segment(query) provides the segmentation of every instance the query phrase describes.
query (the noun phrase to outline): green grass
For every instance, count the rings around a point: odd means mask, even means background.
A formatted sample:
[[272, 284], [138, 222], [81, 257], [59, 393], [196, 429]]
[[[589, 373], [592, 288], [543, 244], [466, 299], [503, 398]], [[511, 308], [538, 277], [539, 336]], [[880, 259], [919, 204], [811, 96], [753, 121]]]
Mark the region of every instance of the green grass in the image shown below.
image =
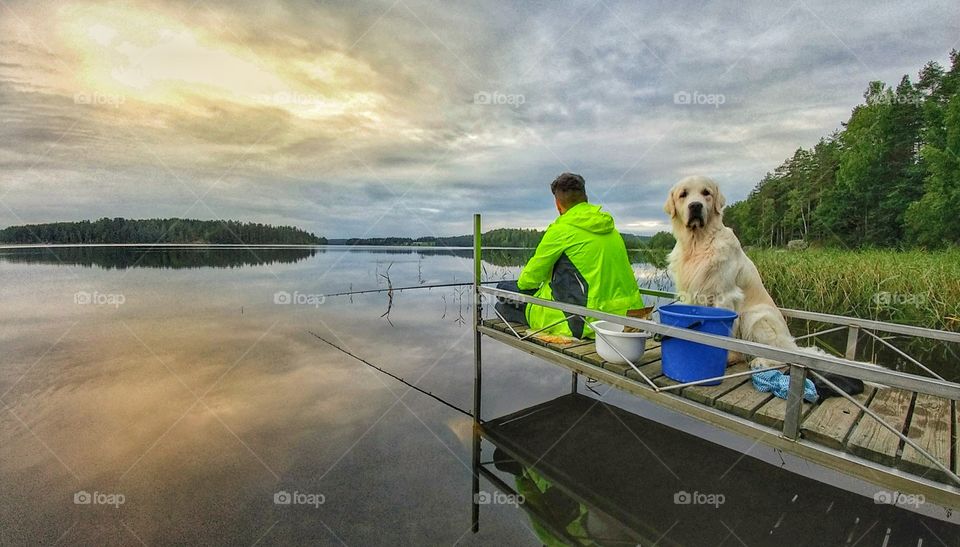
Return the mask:
[[849, 316], [955, 331], [960, 331], [960, 249], [933, 252], [921, 251], [811, 249], [800, 251], [757, 249], [748, 253], [759, 269], [765, 285], [779, 306]]

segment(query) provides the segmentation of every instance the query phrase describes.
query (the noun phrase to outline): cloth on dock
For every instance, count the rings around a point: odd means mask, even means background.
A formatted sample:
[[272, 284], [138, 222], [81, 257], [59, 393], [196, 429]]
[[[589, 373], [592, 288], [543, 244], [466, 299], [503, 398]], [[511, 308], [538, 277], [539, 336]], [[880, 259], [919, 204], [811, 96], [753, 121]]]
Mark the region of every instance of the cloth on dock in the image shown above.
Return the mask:
[[[790, 381], [790, 376], [778, 370], [769, 370], [762, 372], [756, 373], [752, 375], [752, 381], [755, 388], [761, 392], [772, 392], [775, 396], [783, 399], [787, 399]], [[804, 399], [811, 403], [816, 403], [818, 399], [818, 393], [815, 384], [809, 379], [804, 379]]]

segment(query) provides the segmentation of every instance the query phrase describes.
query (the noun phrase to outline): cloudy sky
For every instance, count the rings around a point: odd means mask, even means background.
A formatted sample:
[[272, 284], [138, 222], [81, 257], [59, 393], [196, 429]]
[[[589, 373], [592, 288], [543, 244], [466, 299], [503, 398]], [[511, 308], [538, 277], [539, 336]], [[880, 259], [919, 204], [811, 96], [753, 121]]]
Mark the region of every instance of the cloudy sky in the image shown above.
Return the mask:
[[219, 218], [296, 225], [330, 237], [448, 235], [469, 233], [472, 212], [484, 212], [486, 226], [544, 227], [555, 216], [547, 184], [563, 170], [582, 173], [591, 199], [613, 212], [622, 231], [652, 233], [667, 226], [661, 208], [666, 189], [681, 176], [706, 173], [720, 181], [730, 200], [742, 199], [758, 180], [799, 146], [810, 146], [844, 121], [871, 79], [894, 83], [930, 60], [946, 61], [950, 48], [960, 46], [960, 3], [944, 2], [813, 1], [715, 2], [517, 1], [241, 1], [59, 2], [1, 0], [0, 9], [0, 225], [107, 217]]

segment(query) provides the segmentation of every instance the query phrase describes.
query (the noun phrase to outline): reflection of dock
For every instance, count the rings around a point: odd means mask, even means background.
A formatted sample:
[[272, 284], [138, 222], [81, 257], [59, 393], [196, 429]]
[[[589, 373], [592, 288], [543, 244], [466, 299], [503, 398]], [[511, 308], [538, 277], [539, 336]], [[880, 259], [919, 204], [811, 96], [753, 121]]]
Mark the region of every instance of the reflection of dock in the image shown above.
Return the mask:
[[530, 477], [537, 479], [537, 488], [518, 506], [528, 513], [538, 531], [567, 543], [585, 543], [586, 538], [600, 545], [713, 545], [721, 543], [755, 545], [835, 545], [858, 542], [862, 545], [932, 545], [957, 535], [954, 526], [926, 518], [781, 470], [693, 436], [640, 417], [619, 408], [582, 395], [572, 394], [483, 423], [479, 435], [495, 446], [494, 459], [480, 466], [480, 473], [506, 495], [515, 496], [531, 491]]
[[[907, 507], [914, 498], [945, 508], [948, 516], [960, 507], [960, 486], [956, 402], [960, 397], [960, 384], [878, 367], [854, 361], [858, 338], [867, 335], [889, 346], [875, 331], [952, 343], [960, 342], [960, 334], [895, 324], [793, 310], [781, 310], [788, 316], [832, 325], [826, 330], [811, 336], [838, 331], [847, 332], [847, 348], [843, 357], [800, 352], [665, 325], [647, 320], [613, 315], [571, 304], [550, 301], [481, 285], [480, 215], [475, 216], [475, 366], [474, 415], [478, 430], [483, 425], [480, 403], [482, 371], [481, 344], [483, 335], [572, 371], [572, 392], [576, 394], [579, 375], [594, 379], [665, 408], [821, 466], [867, 482]], [[644, 330], [652, 334], [705, 344], [781, 363], [773, 367], [790, 375], [789, 393], [786, 401], [755, 390], [750, 380], [752, 372], [744, 362], [728, 368], [722, 377], [680, 384], [662, 375], [659, 348], [654, 344], [638, 362], [622, 365], [604, 361], [596, 354], [593, 342], [564, 346], [546, 343], [503, 321], [484, 321], [481, 308], [496, 297], [558, 309], [568, 315], [603, 320]], [[870, 388], [855, 397], [841, 393], [814, 406], [803, 401], [804, 378], [814, 377], [830, 385], [829, 373], [889, 386], [880, 390]], [[894, 346], [890, 348], [932, 375], [936, 374]], [[474, 466], [480, 458], [478, 440], [474, 447]], [[720, 379], [718, 386], [700, 385]]]

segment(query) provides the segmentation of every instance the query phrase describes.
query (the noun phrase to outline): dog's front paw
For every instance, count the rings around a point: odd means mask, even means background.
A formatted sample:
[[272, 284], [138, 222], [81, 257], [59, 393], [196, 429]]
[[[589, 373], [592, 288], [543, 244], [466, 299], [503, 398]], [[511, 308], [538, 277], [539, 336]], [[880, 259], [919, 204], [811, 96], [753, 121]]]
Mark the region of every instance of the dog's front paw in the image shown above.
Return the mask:
[[753, 370], [757, 370], [775, 367], [782, 365], [783, 363], [769, 359], [765, 358], [757, 357], [750, 362], [750, 368]]

